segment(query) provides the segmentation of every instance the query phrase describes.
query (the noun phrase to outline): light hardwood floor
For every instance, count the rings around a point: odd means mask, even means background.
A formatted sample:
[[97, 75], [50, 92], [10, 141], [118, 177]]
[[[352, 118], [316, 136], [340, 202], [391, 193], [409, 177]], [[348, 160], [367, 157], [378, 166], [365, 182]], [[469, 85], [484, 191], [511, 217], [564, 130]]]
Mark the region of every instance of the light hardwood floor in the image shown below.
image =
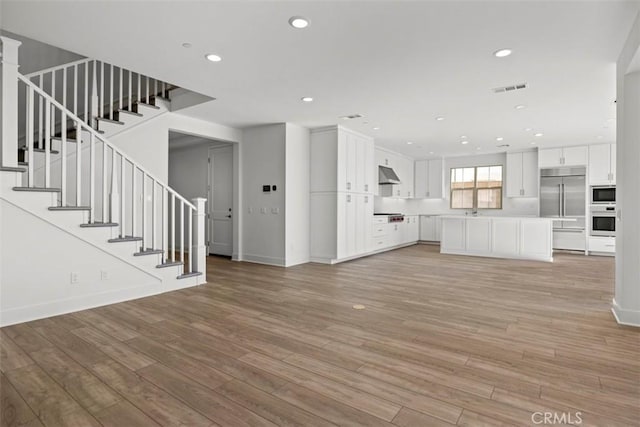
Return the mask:
[[[579, 411], [583, 426], [634, 426], [640, 418], [640, 330], [617, 326], [609, 310], [613, 287], [614, 259], [559, 254], [554, 264], [441, 255], [434, 246], [419, 245], [334, 266], [308, 264], [287, 269], [208, 258], [208, 285], [1, 329], [2, 425], [146, 426], [151, 425], [231, 426], [258, 425], [364, 425], [369, 426], [532, 425], [532, 412], [567, 413], [574, 422]], [[365, 304], [366, 310], [353, 310], [353, 304]]]

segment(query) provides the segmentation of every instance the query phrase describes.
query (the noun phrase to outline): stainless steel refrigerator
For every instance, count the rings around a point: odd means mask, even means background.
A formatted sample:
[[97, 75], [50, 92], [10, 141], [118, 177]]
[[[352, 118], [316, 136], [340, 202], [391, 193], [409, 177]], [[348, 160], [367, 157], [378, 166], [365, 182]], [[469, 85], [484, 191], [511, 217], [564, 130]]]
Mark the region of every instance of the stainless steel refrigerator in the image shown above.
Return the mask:
[[559, 168], [541, 169], [540, 192], [540, 217], [559, 218], [554, 223], [554, 247], [560, 249], [584, 250], [586, 243], [585, 227], [586, 195], [586, 167], [565, 167]]

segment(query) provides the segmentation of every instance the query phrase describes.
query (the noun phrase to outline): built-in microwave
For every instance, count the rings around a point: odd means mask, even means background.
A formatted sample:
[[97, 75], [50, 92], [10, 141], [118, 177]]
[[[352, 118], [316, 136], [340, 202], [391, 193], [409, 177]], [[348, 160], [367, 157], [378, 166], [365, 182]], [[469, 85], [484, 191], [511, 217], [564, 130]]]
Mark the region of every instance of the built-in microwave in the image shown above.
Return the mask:
[[591, 204], [616, 204], [616, 186], [591, 186]]
[[590, 236], [606, 236], [611, 237], [615, 236], [616, 210], [615, 206], [592, 206], [591, 211], [591, 219]]

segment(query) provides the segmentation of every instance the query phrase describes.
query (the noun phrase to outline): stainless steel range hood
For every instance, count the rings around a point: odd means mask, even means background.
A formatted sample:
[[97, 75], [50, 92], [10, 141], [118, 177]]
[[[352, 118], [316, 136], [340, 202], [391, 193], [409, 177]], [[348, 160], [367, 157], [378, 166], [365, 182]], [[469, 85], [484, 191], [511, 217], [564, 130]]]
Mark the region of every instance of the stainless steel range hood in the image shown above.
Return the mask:
[[399, 178], [392, 168], [384, 166], [379, 166], [379, 185], [389, 185], [400, 184], [401, 182]]

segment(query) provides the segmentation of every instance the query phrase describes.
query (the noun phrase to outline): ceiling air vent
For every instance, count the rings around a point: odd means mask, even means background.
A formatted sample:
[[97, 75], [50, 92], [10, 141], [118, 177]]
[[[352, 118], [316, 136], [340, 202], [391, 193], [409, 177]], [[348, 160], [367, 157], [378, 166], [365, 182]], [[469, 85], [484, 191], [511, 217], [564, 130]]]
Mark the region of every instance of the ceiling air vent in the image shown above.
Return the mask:
[[348, 120], [360, 118], [364, 117], [363, 115], [359, 114], [354, 114], [350, 115], [340, 116], [339, 118], [344, 120]]
[[493, 91], [495, 93], [500, 93], [509, 92], [517, 90], [525, 89], [528, 87], [527, 83], [518, 83], [520, 84], [516, 84], [502, 87], [494, 88]]

